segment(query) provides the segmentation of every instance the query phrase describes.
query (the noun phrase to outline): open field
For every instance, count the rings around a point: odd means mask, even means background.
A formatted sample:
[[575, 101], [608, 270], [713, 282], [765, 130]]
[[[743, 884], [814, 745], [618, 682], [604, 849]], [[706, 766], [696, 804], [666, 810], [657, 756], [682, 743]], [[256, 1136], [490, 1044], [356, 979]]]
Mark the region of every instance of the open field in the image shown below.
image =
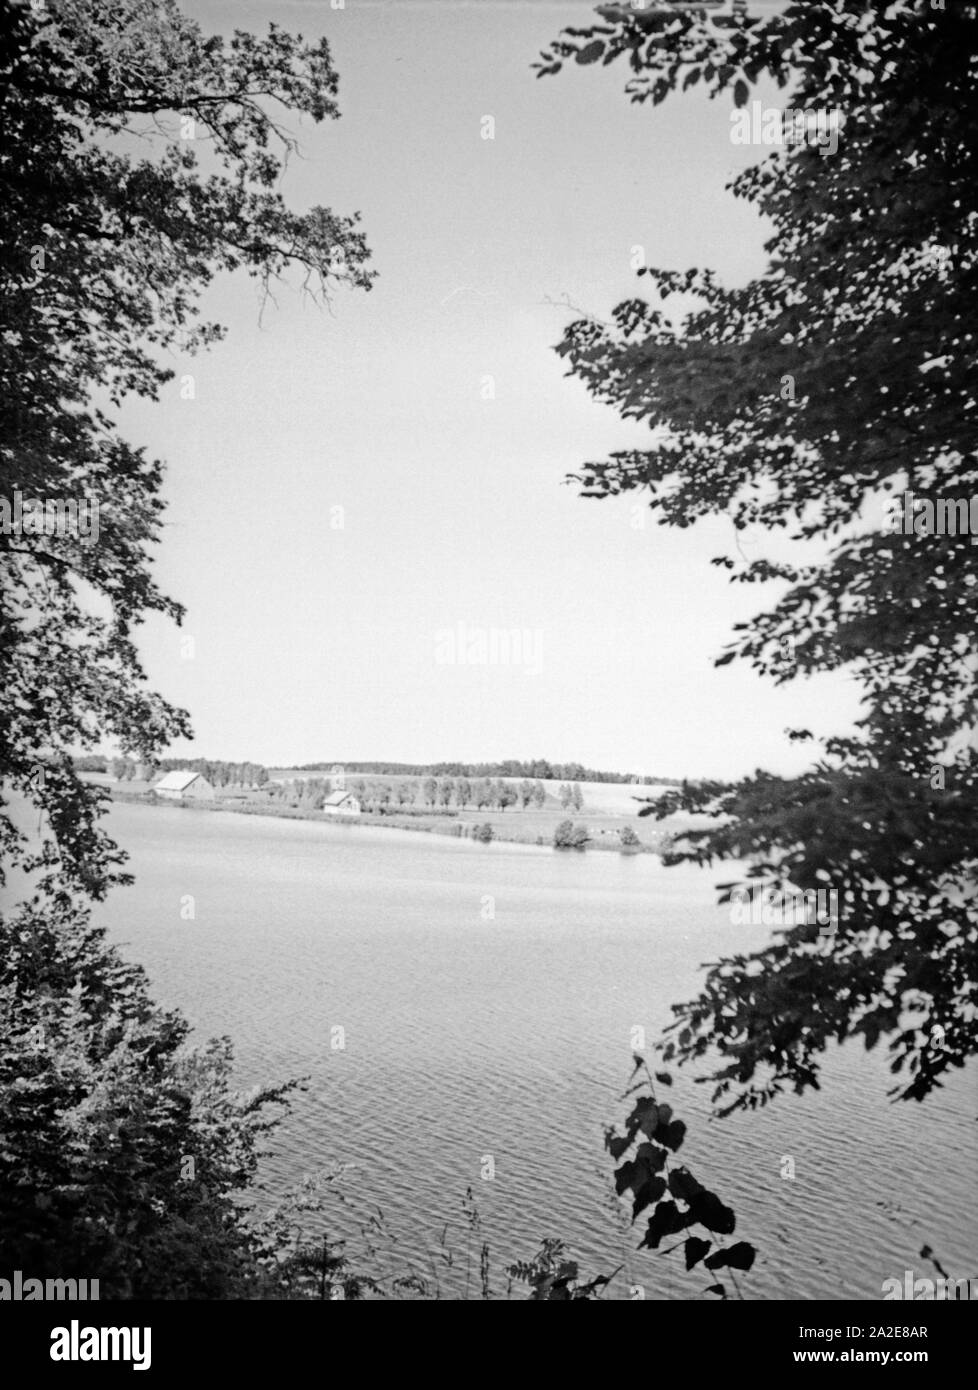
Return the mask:
[[[652, 797], [669, 789], [664, 783], [622, 783], [580, 782], [584, 805], [583, 812], [589, 814], [631, 816], [637, 808], [636, 798]], [[353, 781], [362, 780], [369, 786], [386, 784], [394, 788], [403, 783], [420, 783], [424, 778], [415, 776], [362, 773], [351, 767], [343, 767], [347, 787]], [[292, 768], [269, 769], [269, 778], [278, 781], [307, 780], [313, 778], [329, 778], [329, 772], [312, 773]], [[548, 806], [552, 800], [554, 806], [560, 810], [559, 790], [562, 783], [557, 780], [543, 780]], [[522, 778], [492, 778], [493, 783], [501, 780], [514, 787], [518, 786]]]
[[[635, 831], [645, 851], [658, 851], [669, 838], [691, 824], [690, 817], [678, 816], [663, 822], [638, 817], [639, 798], [654, 796], [666, 788], [657, 784], [580, 783], [584, 806], [578, 811], [560, 806], [558, 781], [545, 781], [546, 799], [543, 806], [511, 807], [425, 807], [419, 796], [399, 809], [394, 803], [383, 813], [367, 811], [358, 819], [361, 823], [448, 835], [471, 834], [471, 827], [490, 823], [495, 839], [526, 844], [551, 845], [556, 826], [566, 819], [585, 825], [591, 838], [589, 848], [620, 850], [620, 832], [627, 826]], [[299, 801], [292, 802], [257, 791], [244, 794], [240, 787], [217, 788], [211, 809], [319, 820], [333, 818]], [[422, 778], [397, 775], [360, 774], [348, 767], [345, 771], [346, 787], [363, 780], [368, 795], [382, 785], [395, 789], [403, 782], [420, 784]], [[144, 796], [152, 791], [152, 783], [136, 780], [117, 782], [107, 774], [87, 773], [87, 779], [105, 787], [121, 798]], [[292, 769], [271, 769], [270, 776], [275, 783], [299, 782], [326, 776]], [[520, 779], [494, 779], [517, 785]]]
[[[450, 821], [447, 817], [411, 818], [412, 828], [420, 828], [419, 821], [427, 828], [445, 831], [446, 824], [459, 823], [470, 825], [490, 823], [497, 838], [524, 843], [551, 844], [556, 825], [567, 819], [587, 825], [594, 847], [618, 848], [620, 830], [627, 826], [632, 828], [647, 848], [658, 848], [666, 837], [693, 823], [688, 816], [680, 815], [661, 823], [638, 815], [642, 799], [660, 794], [669, 788], [662, 784], [645, 784], [580, 782], [583, 804], [581, 811], [563, 808], [559, 799], [560, 781], [552, 780], [543, 783], [547, 795], [543, 807], [476, 808], [472, 806], [447, 808], [457, 813]], [[416, 776], [363, 774], [352, 768], [343, 768], [347, 789], [355, 782], [364, 781], [368, 795], [372, 788], [385, 785], [395, 789], [402, 783], [420, 784], [423, 779]], [[327, 776], [322, 773], [309, 773], [294, 769], [271, 769], [270, 777], [285, 782]], [[414, 812], [425, 809], [419, 795], [409, 806]], [[379, 819], [387, 823], [396, 823], [396, 811], [392, 808], [390, 813]], [[517, 787], [522, 779], [494, 779]]]

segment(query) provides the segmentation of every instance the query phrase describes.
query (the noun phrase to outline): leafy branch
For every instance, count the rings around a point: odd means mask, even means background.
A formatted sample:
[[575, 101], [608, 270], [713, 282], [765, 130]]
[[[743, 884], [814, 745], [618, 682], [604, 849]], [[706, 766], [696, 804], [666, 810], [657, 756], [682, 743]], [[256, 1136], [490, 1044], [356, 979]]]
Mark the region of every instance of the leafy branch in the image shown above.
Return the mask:
[[[649, 1208], [652, 1212], [639, 1248], [658, 1250], [663, 1238], [687, 1231], [686, 1239], [660, 1253], [668, 1256], [682, 1247], [687, 1272], [701, 1262], [711, 1273], [726, 1268], [739, 1298], [743, 1297], [734, 1271], [750, 1271], [756, 1257], [756, 1249], [744, 1240], [728, 1246], [723, 1238], [734, 1233], [736, 1222], [735, 1212], [698, 1181], [686, 1166], [674, 1166], [670, 1156], [676, 1154], [685, 1140], [686, 1123], [674, 1117], [673, 1106], [659, 1101], [655, 1085], [672, 1086], [672, 1076], [666, 1072], [652, 1073], [643, 1057], [635, 1053], [630, 1082], [638, 1075], [638, 1083], [630, 1084], [624, 1096], [637, 1095], [631, 1112], [626, 1119], [624, 1136], [611, 1127], [605, 1133], [605, 1146], [616, 1161], [625, 1158], [614, 1174], [617, 1195], [632, 1194], [632, 1223]], [[728, 1291], [721, 1281], [709, 1285], [705, 1291], [725, 1299]], [[691, 1233], [695, 1226], [703, 1227], [704, 1236]]]

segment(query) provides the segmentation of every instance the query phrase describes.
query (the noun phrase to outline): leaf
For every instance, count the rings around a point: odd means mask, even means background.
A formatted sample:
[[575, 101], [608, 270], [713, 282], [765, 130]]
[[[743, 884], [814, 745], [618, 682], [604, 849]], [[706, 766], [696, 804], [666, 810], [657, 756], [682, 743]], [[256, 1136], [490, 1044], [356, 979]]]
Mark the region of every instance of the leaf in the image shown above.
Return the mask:
[[735, 107], [740, 108], [746, 105], [749, 95], [749, 88], [747, 83], [742, 78], [737, 80], [734, 84], [733, 92]]
[[615, 1136], [610, 1134], [606, 1137], [605, 1144], [613, 1159], [617, 1160], [625, 1153], [630, 1146], [631, 1140], [623, 1136]]
[[703, 1189], [688, 1199], [689, 1208], [692, 1219], [715, 1233], [725, 1235], [733, 1233], [736, 1222], [735, 1213], [720, 1200], [713, 1192]]
[[671, 1086], [673, 1082], [671, 1074], [665, 1072], [657, 1071], [655, 1074], [655, 1080], [664, 1085]]
[[683, 1141], [686, 1130], [684, 1122], [676, 1120], [658, 1129], [653, 1136], [657, 1142], [661, 1143], [674, 1152], [678, 1151]]
[[633, 1183], [637, 1178], [640, 1171], [640, 1165], [638, 1160], [630, 1160], [615, 1171], [615, 1188], [617, 1195], [622, 1196], [626, 1190], [632, 1189]]
[[672, 1194], [681, 1200], [689, 1203], [699, 1194], [706, 1190], [684, 1166], [671, 1171], [669, 1175], [669, 1189]]
[[705, 1292], [710, 1293], [714, 1293], [725, 1299], [726, 1297], [726, 1292], [725, 1287], [721, 1282], [707, 1287]]
[[693, 1268], [711, 1248], [711, 1242], [691, 1235], [684, 1243], [685, 1265], [687, 1271]]
[[650, 1139], [654, 1136], [659, 1124], [659, 1109], [655, 1101], [648, 1097], [644, 1097], [637, 1100], [627, 1122], [628, 1131], [632, 1136], [638, 1128]]
[[642, 1143], [636, 1151], [636, 1157], [645, 1161], [651, 1173], [657, 1173], [665, 1166], [667, 1159], [667, 1153], [665, 1149], [652, 1143]]
[[635, 1192], [635, 1197], [633, 1205], [633, 1220], [646, 1208], [659, 1200], [666, 1193], [666, 1180], [660, 1176], [650, 1176]]
[[644, 1237], [639, 1248], [647, 1247], [657, 1250], [663, 1237], [683, 1231], [688, 1223], [688, 1214], [680, 1212], [673, 1201], [664, 1201], [659, 1204], [650, 1220]]
[[599, 40], [594, 40], [575, 53], [575, 59], [578, 64], [589, 64], [594, 62], [602, 56], [605, 50], [605, 45], [603, 41]]
[[753, 1264], [756, 1256], [756, 1249], [747, 1242], [740, 1241], [727, 1248], [718, 1250], [706, 1259], [705, 1264], [707, 1268], [714, 1270], [724, 1267], [749, 1271]]

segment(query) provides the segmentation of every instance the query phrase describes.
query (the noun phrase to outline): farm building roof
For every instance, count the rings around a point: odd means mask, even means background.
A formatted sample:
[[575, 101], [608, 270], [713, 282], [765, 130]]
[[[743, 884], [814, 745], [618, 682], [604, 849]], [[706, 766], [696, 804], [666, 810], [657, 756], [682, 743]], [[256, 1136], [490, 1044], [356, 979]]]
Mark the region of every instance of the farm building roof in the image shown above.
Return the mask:
[[168, 773], [154, 786], [153, 790], [164, 790], [183, 791], [202, 774], [191, 770], [175, 770]]

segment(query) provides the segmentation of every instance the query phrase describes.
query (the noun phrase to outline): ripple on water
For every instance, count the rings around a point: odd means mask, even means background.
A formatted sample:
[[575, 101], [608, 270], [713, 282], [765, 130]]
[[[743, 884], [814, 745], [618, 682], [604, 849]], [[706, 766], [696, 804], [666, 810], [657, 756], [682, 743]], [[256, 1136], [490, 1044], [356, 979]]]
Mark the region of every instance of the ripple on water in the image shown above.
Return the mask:
[[[114, 937], [149, 970], [157, 997], [182, 1009], [202, 1035], [230, 1034], [243, 1085], [308, 1074], [311, 1083], [262, 1167], [270, 1197], [324, 1164], [352, 1164], [343, 1188], [363, 1211], [379, 1207], [400, 1252], [435, 1250], [447, 1222], [454, 1264], [434, 1255], [446, 1291], [464, 1281], [466, 1228], [461, 1199], [473, 1187], [485, 1237], [501, 1261], [530, 1256], [544, 1236], [561, 1236], [587, 1271], [625, 1265], [626, 1282], [643, 1283], [650, 1297], [689, 1298], [700, 1286], [671, 1260], [643, 1252], [610, 1196], [611, 1166], [602, 1148], [603, 1124], [621, 1120], [634, 1026], [653, 1033], [670, 1018], [670, 1004], [694, 993], [700, 963], [752, 941], [714, 906], [710, 874], [607, 853], [571, 857], [394, 832], [119, 804], [112, 811], [112, 831], [130, 852], [136, 885], [115, 894], [101, 912]], [[976, 1165], [975, 1070], [960, 1071], [926, 1107], [888, 1104], [885, 1058], [850, 1047], [829, 1055], [820, 1094], [783, 1098], [763, 1112], [709, 1123], [705, 1090], [681, 1075], [670, 1098], [691, 1127], [681, 1158], [738, 1211], [738, 1233], [760, 1248], [749, 1292], [767, 1298], [880, 1298], [882, 1281], [913, 1266], [922, 1243], [931, 1245], [954, 1276], [978, 1276], [978, 1239], [972, 1194]], [[358, 1217], [340, 1206], [336, 1233], [356, 1240]], [[194, 895], [196, 919], [181, 920], [180, 902]], [[794, 1161], [794, 1180], [780, 1177], [785, 1157]]]

